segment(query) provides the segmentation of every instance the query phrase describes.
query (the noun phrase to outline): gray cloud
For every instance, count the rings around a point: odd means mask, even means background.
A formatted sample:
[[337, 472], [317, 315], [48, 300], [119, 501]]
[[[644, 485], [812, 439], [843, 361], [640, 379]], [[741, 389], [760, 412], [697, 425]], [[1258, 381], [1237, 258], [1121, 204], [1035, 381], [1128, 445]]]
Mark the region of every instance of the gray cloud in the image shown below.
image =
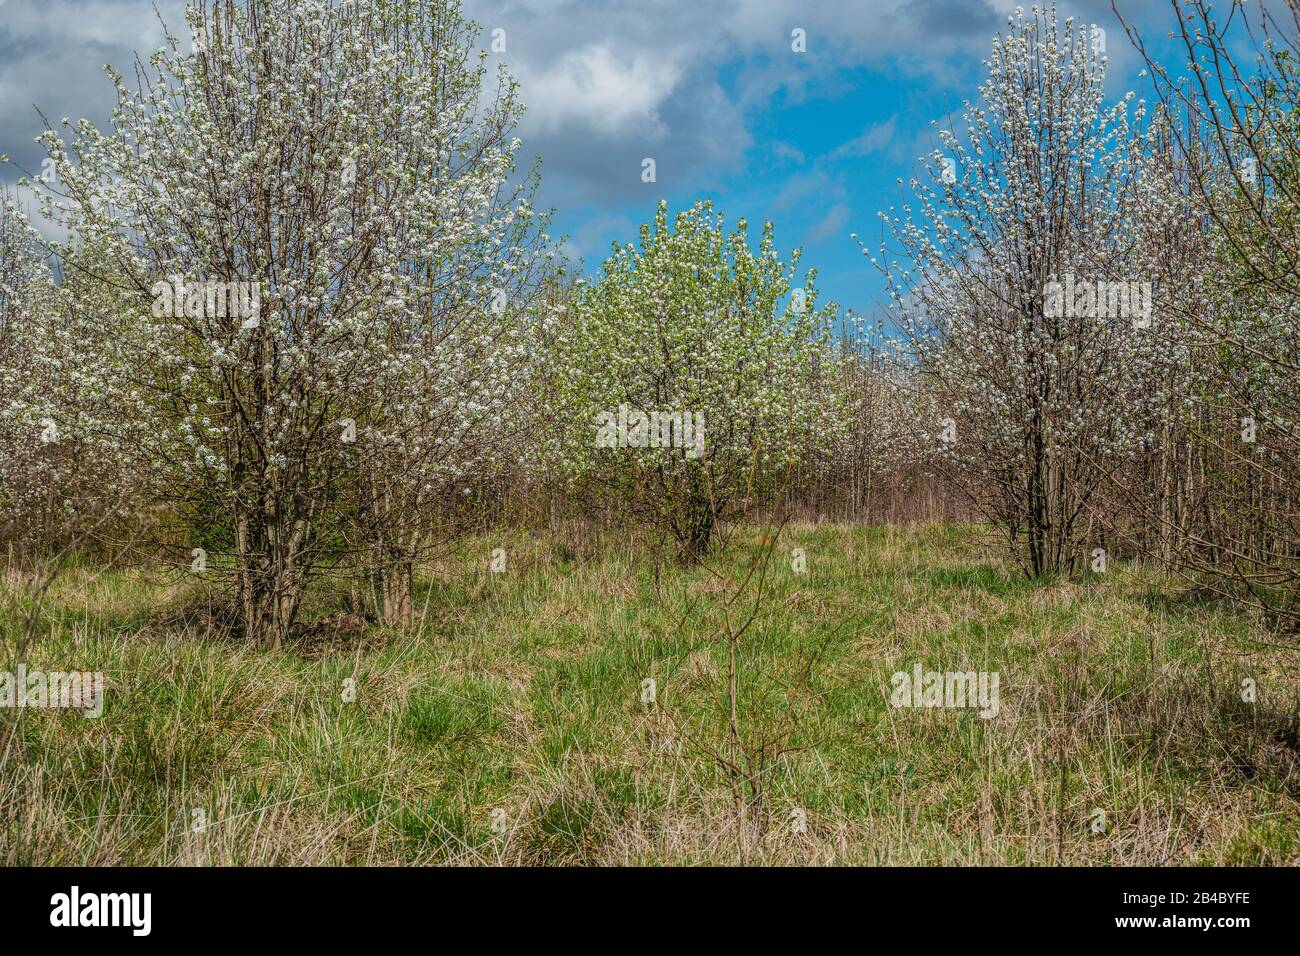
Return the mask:
[[[962, 84], [1017, 0], [851, 0], [810, 4], [800, 0], [526, 0], [466, 0], [465, 13], [483, 27], [485, 47], [495, 27], [506, 30], [507, 49], [499, 58], [519, 80], [528, 109], [520, 131], [527, 154], [544, 158], [544, 202], [602, 207], [646, 203], [675, 191], [707, 189], [717, 177], [741, 169], [752, 142], [747, 120], [776, 94], [797, 100], [815, 77], [824, 89], [844, 67], [864, 64], [943, 79], [951, 71], [962, 71]], [[0, 6], [0, 149], [25, 169], [38, 169], [40, 154], [32, 140], [42, 128], [32, 106], [37, 103], [55, 123], [62, 116], [106, 122], [113, 92], [102, 71], [105, 62], [129, 71], [135, 50], [147, 55], [164, 41], [151, 0], [9, 0]], [[1129, 46], [1109, 12], [1109, 0], [1073, 0], [1061, 9], [1112, 24], [1112, 58]], [[157, 0], [173, 32], [184, 32], [183, 0]], [[845, 148], [857, 155], [879, 148], [879, 139], [894, 132], [869, 130]], [[807, 31], [808, 53], [797, 57], [790, 51], [790, 33], [796, 26]], [[658, 183], [641, 183], [641, 160], [656, 159]], [[736, 64], [733, 92], [719, 85], [720, 66]], [[804, 157], [788, 154], [781, 161], [802, 165]], [[18, 173], [8, 168], [0, 176], [10, 182]]]
[[[151, 3], [140, 0], [9, 0], [0, 7], [0, 149], [22, 168], [38, 172], [43, 152], [32, 142], [43, 128], [35, 107], [39, 107], [55, 126], [63, 116], [105, 123], [114, 102], [114, 94], [103, 68], [107, 64], [129, 73], [137, 50], [146, 56], [163, 44], [163, 31]], [[183, 5], [173, 0], [160, 0], [157, 5], [174, 33], [184, 29]], [[5, 171], [4, 179], [13, 180], [13, 171]]]

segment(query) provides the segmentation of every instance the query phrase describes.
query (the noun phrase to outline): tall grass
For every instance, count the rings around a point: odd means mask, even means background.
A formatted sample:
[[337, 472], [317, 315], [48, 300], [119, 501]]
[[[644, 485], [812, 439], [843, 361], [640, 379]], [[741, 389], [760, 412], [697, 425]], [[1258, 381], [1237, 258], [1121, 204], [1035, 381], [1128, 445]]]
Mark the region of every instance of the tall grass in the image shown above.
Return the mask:
[[[984, 559], [976, 527], [858, 527], [824, 524], [786, 527], [770, 572], [770, 590], [742, 645], [739, 682], [741, 730], [759, 733], [799, 711], [787, 749], [763, 769], [764, 817], [738, 817], [722, 766], [699, 745], [719, 723], [716, 689], [726, 670], [724, 646], [709, 636], [758, 533], [743, 534], [704, 565], [687, 571], [656, 561], [644, 543], [607, 532], [597, 539], [520, 533], [476, 540], [420, 577], [420, 625], [401, 632], [366, 626], [327, 586], [312, 595], [314, 624], [282, 652], [257, 651], [208, 629], [188, 586], [141, 569], [100, 575], [74, 569], [56, 581], [28, 668], [104, 671], [108, 686], [102, 718], [49, 710], [0, 711], [0, 864], [933, 864], [1275, 864], [1300, 862], [1300, 762], [1296, 655], [1243, 615], [1178, 592], [1148, 569], [1115, 562], [1105, 576], [1029, 582]], [[890, 675], [920, 662], [929, 670], [996, 670], [1001, 676], [1000, 713], [988, 721], [971, 710], [891, 708]], [[791, 676], [813, 648], [819, 654], [805, 700], [790, 700]], [[9, 577], [2, 628], [8, 638], [22, 613], [21, 582]], [[506, 574], [488, 572], [492, 548], [508, 550]], [[656, 679], [657, 703], [641, 703], [642, 680]], [[783, 558], [796, 546], [806, 550], [806, 573]], [[1242, 701], [1241, 681], [1255, 680], [1259, 699]]]

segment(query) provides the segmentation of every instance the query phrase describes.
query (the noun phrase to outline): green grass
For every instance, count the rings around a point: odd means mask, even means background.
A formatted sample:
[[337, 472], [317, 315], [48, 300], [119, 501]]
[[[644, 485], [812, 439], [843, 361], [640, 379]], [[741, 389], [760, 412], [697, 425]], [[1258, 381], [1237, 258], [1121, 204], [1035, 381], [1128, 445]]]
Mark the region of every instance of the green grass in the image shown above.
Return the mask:
[[[508, 535], [478, 540], [424, 573], [417, 594], [422, 621], [411, 629], [331, 629], [337, 595], [314, 593], [310, 613], [328, 622], [282, 652], [269, 653], [183, 627], [176, 612], [196, 599], [172, 578], [144, 569], [100, 575], [73, 569], [58, 580], [28, 668], [104, 671], [109, 686], [101, 719], [54, 711], [0, 712], [0, 864], [677, 864], [684, 863], [1001, 864], [1279, 864], [1300, 862], [1300, 762], [1295, 645], [1226, 608], [1178, 599], [1173, 584], [1146, 568], [1115, 562], [1106, 576], [1028, 582], [984, 550], [973, 527], [863, 528], [826, 524], [784, 530], [758, 614], [739, 642], [737, 731], [744, 741], [783, 735], [738, 808], [722, 757], [728, 757], [722, 606], [755, 553], [756, 530], [693, 570], [661, 566], [632, 538]], [[965, 709], [892, 708], [890, 676], [919, 662], [935, 671], [998, 671], [1001, 710], [988, 721]], [[3, 627], [9, 658], [22, 598], [12, 575]], [[507, 548], [508, 573], [488, 573], [491, 548]], [[643, 679], [657, 681], [657, 705], [640, 703]], [[804, 547], [808, 570], [794, 574], [788, 554]], [[1257, 681], [1258, 701], [1241, 701], [1242, 678]], [[753, 596], [752, 584], [734, 610], [742, 620]], [[1105, 811], [1105, 833], [1090, 828], [1096, 809]], [[195, 810], [211, 824], [195, 833]]]

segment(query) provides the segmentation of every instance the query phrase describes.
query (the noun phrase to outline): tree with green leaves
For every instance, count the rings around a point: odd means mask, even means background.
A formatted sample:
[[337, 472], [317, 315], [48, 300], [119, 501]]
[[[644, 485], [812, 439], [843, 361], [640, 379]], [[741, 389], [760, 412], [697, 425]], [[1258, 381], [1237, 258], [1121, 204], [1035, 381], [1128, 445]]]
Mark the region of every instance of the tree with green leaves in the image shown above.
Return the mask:
[[571, 475], [588, 477], [604, 485], [625, 507], [671, 537], [682, 560], [692, 562], [703, 556], [722, 520], [778, 494], [817, 439], [832, 440], [841, 424], [827, 409], [834, 368], [829, 332], [835, 306], [818, 307], [814, 270], [797, 286], [798, 249], [786, 262], [778, 255], [771, 223], [765, 224], [755, 249], [743, 218], [729, 232], [709, 201], [703, 201], [670, 218], [667, 203], [660, 203], [653, 221], [641, 227], [639, 245], [615, 246], [594, 284], [579, 292], [558, 333], [554, 393], [564, 426], [559, 455]]

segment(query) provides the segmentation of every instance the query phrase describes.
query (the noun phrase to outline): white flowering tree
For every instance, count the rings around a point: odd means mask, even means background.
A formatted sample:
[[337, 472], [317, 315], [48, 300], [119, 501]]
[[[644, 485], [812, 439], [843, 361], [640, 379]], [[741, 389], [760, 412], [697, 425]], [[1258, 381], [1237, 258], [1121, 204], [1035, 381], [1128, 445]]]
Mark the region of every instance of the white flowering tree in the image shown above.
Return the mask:
[[95, 341], [69, 319], [64, 292], [54, 281], [53, 258], [27, 218], [9, 195], [0, 196], [0, 397], [0, 539], [20, 558], [41, 558], [66, 549], [74, 540], [83, 541], [90, 528], [103, 529], [104, 520], [123, 515], [134, 485], [112, 434], [105, 429], [105, 411], [111, 404]]
[[1185, 213], [1179, 227], [1185, 272], [1198, 280], [1195, 294], [1168, 298], [1180, 328], [1190, 376], [1177, 420], [1185, 447], [1165, 454], [1183, 460], [1170, 482], [1180, 493], [1176, 508], [1150, 509], [1166, 543], [1161, 556], [1168, 563], [1197, 572], [1200, 582], [1284, 618], [1294, 627], [1300, 620], [1300, 432], [1300, 309], [1300, 1], [1216, 7], [1203, 0], [1169, 0], [1184, 75], [1172, 73], [1152, 57], [1132, 25], [1127, 31], [1146, 63], [1164, 112], [1179, 120], [1168, 124], [1168, 149]]
[[817, 396], [831, 420], [847, 424], [818, 439], [804, 466], [805, 480], [792, 499], [820, 515], [832, 513], [849, 520], [893, 520], [911, 511], [903, 497], [918, 499], [916, 483], [935, 477], [928, 465], [934, 448], [924, 441], [915, 424], [936, 419], [929, 395], [917, 386], [914, 366], [896, 353], [896, 345], [879, 318], [871, 324], [860, 316], [848, 315], [836, 335], [836, 384]]
[[14, 593], [27, 596], [16, 644], [20, 660], [35, 630], [45, 595], [68, 557], [78, 553], [111, 562], [132, 540], [125, 530], [147, 526], [152, 516], [139, 511], [139, 487], [115, 434], [105, 425], [113, 406], [101, 365], [99, 342], [68, 316], [66, 289], [56, 285], [49, 250], [10, 196], [0, 194], [0, 552], [18, 573], [23, 586]]
[[355, 507], [348, 509], [348, 529], [361, 544], [374, 608], [385, 622], [407, 621], [412, 615], [412, 580], [416, 563], [455, 535], [461, 517], [484, 487], [503, 480], [517, 464], [531, 419], [525, 393], [535, 369], [538, 291], [552, 272], [554, 253], [526, 194], [507, 184], [509, 152], [502, 152], [496, 169], [479, 171], [472, 186], [483, 192], [464, 200], [482, 211], [482, 226], [402, 264], [409, 278], [406, 307], [390, 314], [384, 337], [376, 343], [382, 358], [363, 394], [355, 441], [358, 451]]
[[30, 553], [60, 546], [72, 503], [64, 504], [75, 460], [75, 439], [69, 432], [53, 374], [58, 369], [59, 331], [48, 320], [56, 295], [51, 270], [40, 253], [39, 238], [10, 195], [0, 195], [0, 534], [5, 545], [20, 561]]
[[118, 94], [110, 131], [79, 122], [70, 145], [52, 128], [43, 137], [60, 185], [47, 210], [74, 237], [67, 254], [94, 248], [98, 270], [70, 274], [71, 312], [104, 345], [100, 366], [116, 399], [107, 427], [129, 443], [152, 493], [187, 519], [181, 535], [167, 543], [184, 568], [233, 585], [245, 633], [266, 646], [279, 646], [298, 615], [305, 587], [322, 569], [356, 562], [359, 551], [390, 594], [380, 611], [399, 618], [409, 611], [409, 567], [420, 552], [435, 490], [473, 465], [499, 417], [507, 365], [519, 352], [498, 318], [521, 313], [519, 294], [539, 250], [525, 238], [533, 218], [526, 187], [509, 187], [518, 142], [510, 135], [520, 108], [507, 77], [487, 91], [482, 57], [471, 50], [474, 31], [451, 1], [209, 0], [188, 10], [189, 33], [137, 66], [133, 82], [110, 70]]
[[1144, 114], [1140, 103], [1130, 116], [1131, 93], [1112, 106], [1103, 104], [1104, 59], [1089, 27], [1057, 20], [1054, 9], [1019, 10], [995, 42], [979, 103], [966, 102], [963, 134], [940, 131], [942, 146], [927, 161], [928, 181], [912, 180], [916, 204], [882, 214], [883, 237], [875, 264], [884, 273], [892, 293], [895, 322], [911, 350], [921, 378], [938, 404], [938, 419], [920, 424], [975, 507], [1004, 531], [1012, 551], [1031, 575], [1070, 569], [1086, 556], [1093, 499], [1104, 478], [1104, 462], [1139, 445], [1149, 397], [1141, 387], [1159, 347], [1150, 331], [1158, 322], [1148, 260], [1137, 241], [1136, 190], [1148, 138], [1135, 126]]
[[660, 203], [653, 222], [641, 227], [639, 245], [616, 246], [595, 283], [578, 294], [557, 335], [555, 386], [564, 426], [563, 459], [571, 474], [595, 479], [611, 491], [615, 504], [646, 519], [674, 540], [680, 558], [690, 563], [704, 555], [721, 518], [780, 492], [819, 436], [830, 442], [842, 424], [826, 413], [826, 391], [835, 381], [834, 359], [828, 345], [833, 306], [818, 308], [814, 271], [796, 288], [797, 250], [786, 264], [776, 250], [771, 223], [765, 225], [755, 249], [743, 218], [730, 233], [709, 202], [701, 202], [669, 219], [667, 203]]

